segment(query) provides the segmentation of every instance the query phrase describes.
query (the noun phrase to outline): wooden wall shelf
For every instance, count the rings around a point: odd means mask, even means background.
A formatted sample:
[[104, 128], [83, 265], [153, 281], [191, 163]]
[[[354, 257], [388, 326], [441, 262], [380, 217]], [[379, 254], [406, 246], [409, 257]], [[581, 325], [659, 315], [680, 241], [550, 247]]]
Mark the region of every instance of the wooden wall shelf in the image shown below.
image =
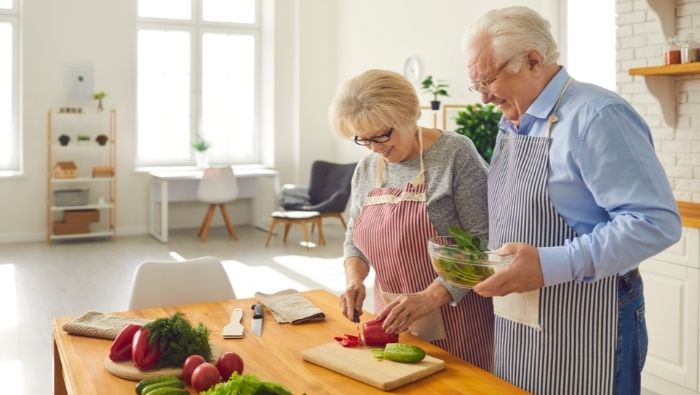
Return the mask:
[[693, 63], [689, 63], [649, 67], [633, 68], [629, 70], [629, 74], [635, 76], [662, 76], [687, 75], [700, 74], [700, 62]]

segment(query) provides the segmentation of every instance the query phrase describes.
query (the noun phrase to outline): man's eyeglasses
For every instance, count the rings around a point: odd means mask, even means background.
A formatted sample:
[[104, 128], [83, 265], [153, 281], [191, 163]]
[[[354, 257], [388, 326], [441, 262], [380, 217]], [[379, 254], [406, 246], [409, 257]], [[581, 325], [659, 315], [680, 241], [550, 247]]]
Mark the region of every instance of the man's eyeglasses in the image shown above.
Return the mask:
[[357, 144], [363, 146], [369, 146], [373, 142], [379, 144], [384, 143], [390, 140], [394, 128], [390, 128], [387, 132], [381, 135], [370, 138], [359, 138], [356, 135], [353, 140]]
[[512, 58], [502, 64], [495, 72], [492, 77], [483, 80], [477, 81], [473, 81], [471, 86], [468, 88], [471, 92], [485, 94], [489, 94], [491, 91], [490, 86], [498, 77], [502, 70], [514, 60], [525, 55], [520, 55]]

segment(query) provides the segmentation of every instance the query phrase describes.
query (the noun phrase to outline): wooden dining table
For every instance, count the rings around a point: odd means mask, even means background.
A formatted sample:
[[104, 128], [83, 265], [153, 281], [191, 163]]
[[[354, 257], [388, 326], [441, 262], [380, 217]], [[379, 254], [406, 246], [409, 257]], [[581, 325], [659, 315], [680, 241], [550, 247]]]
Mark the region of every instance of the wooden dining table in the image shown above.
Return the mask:
[[[340, 313], [337, 296], [323, 290], [303, 292], [304, 296], [325, 313], [325, 320], [294, 325], [277, 323], [269, 310], [265, 309], [262, 337], [255, 336], [250, 329], [250, 308], [256, 299], [241, 299], [117, 312], [109, 315], [155, 319], [168, 316], [180, 311], [194, 324], [201, 322], [210, 329], [210, 342], [213, 348], [239, 353], [244, 362], [244, 374], [253, 374], [262, 380], [275, 382], [285, 386], [295, 394], [378, 394], [386, 392], [303, 360], [301, 354], [302, 350], [331, 342], [334, 336], [355, 332], [355, 326]], [[53, 320], [54, 360], [54, 393], [75, 395], [100, 394], [134, 394], [135, 382], [116, 377], [104, 368], [104, 359], [111, 345], [111, 340], [67, 334], [61, 327], [76, 317], [58, 317]], [[449, 353], [408, 333], [402, 333], [399, 341], [417, 345], [425, 350], [428, 355], [446, 361], [444, 370], [391, 391], [397, 394], [522, 394], [526, 392], [484, 370], [469, 364]], [[221, 331], [228, 322], [232, 309], [237, 307], [244, 309], [244, 337], [240, 339], [223, 339]], [[365, 312], [362, 320], [372, 316]], [[192, 394], [197, 393], [190, 388]]]

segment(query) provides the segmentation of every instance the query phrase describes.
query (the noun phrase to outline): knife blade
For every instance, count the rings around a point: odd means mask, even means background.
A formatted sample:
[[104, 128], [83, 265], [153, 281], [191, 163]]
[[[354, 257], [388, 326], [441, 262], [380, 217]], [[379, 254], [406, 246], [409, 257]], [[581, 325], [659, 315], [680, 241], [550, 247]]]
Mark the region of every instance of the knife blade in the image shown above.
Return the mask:
[[357, 335], [361, 344], [364, 344], [362, 337], [362, 333], [360, 329], [360, 311], [358, 310], [354, 310], [354, 313], [353, 320], [356, 325]]
[[252, 311], [253, 310], [254, 314], [251, 320], [251, 328], [254, 334], [258, 336], [262, 336], [263, 314], [263, 308], [262, 304], [257, 303], [251, 306]]

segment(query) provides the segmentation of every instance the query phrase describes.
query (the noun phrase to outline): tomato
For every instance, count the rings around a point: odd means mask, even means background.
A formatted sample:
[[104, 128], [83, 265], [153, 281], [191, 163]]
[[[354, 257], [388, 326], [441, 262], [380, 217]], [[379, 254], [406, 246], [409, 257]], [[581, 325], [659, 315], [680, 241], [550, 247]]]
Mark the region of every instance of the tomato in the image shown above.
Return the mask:
[[365, 345], [372, 346], [383, 347], [389, 343], [394, 343], [398, 342], [399, 334], [387, 333], [382, 327], [382, 321], [371, 320], [363, 323], [363, 336]]
[[196, 391], [201, 392], [206, 390], [213, 386], [221, 381], [221, 378], [218, 369], [213, 365], [211, 363], [205, 362], [196, 367], [192, 375], [191, 380], [192, 386]]
[[216, 366], [223, 380], [226, 381], [229, 379], [233, 372], [237, 372], [239, 375], [243, 373], [244, 366], [242, 358], [237, 354], [233, 352], [224, 352], [219, 358], [216, 364]]
[[155, 340], [153, 344], [149, 344], [149, 337], [150, 329], [143, 327], [134, 334], [132, 341], [132, 360], [135, 366], [140, 370], [148, 370], [154, 368], [160, 356], [159, 340]]
[[188, 356], [183, 365], [183, 378], [186, 385], [191, 385], [191, 377], [196, 367], [207, 361], [203, 357], [199, 355], [194, 354], [189, 356]]
[[132, 341], [135, 334], [141, 327], [141, 325], [135, 324], [129, 324], [123, 328], [115, 339], [110, 349], [109, 358], [114, 362], [130, 360], [132, 359]]

